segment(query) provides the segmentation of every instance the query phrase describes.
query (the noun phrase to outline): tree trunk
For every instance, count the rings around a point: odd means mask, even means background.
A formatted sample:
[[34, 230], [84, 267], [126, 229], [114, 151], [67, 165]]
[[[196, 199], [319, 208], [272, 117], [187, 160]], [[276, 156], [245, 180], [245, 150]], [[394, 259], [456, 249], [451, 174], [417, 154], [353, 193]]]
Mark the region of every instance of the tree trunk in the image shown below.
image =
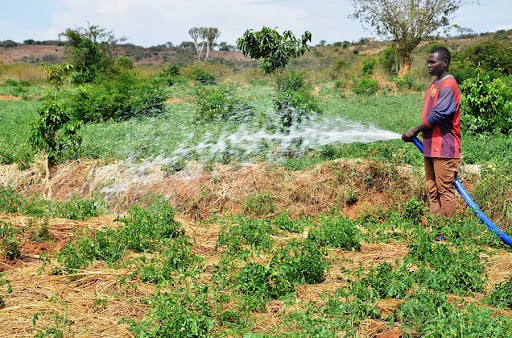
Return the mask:
[[399, 77], [401, 77], [408, 74], [410, 70], [412, 59], [410, 55], [408, 53], [407, 55], [403, 55], [399, 72]]
[[43, 162], [45, 173], [44, 184], [45, 182], [46, 188], [46, 193], [44, 196], [45, 200], [50, 200], [52, 196], [51, 181], [51, 171], [49, 158], [47, 152], [43, 149], [42, 153], [43, 155]]

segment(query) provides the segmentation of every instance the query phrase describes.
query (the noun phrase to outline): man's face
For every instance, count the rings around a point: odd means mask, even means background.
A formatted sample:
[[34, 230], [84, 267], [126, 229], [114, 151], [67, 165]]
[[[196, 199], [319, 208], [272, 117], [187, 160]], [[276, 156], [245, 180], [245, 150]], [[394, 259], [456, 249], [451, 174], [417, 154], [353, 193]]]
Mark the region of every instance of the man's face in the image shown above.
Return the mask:
[[428, 71], [430, 75], [437, 76], [441, 75], [444, 71], [447, 65], [447, 60], [442, 58], [439, 53], [432, 53], [430, 54], [429, 54], [427, 59], [428, 67]]

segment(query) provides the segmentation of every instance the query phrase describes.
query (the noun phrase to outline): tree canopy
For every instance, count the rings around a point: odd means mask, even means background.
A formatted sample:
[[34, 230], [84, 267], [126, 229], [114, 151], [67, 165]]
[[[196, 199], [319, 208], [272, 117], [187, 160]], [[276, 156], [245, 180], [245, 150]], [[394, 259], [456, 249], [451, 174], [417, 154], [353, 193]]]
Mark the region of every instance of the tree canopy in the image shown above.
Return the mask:
[[448, 27], [455, 12], [464, 4], [469, 2], [466, 0], [350, 0], [354, 7], [354, 11], [351, 17], [371, 26], [379, 36], [386, 38], [391, 38], [397, 51], [400, 62], [400, 76], [408, 73], [412, 61], [411, 55], [414, 50], [422, 40], [438, 31]]
[[247, 30], [242, 37], [237, 40], [237, 45], [244, 55], [256, 59], [262, 59], [262, 66], [264, 73], [272, 73], [278, 70], [283, 70], [291, 58], [295, 58], [301, 56], [310, 48], [306, 43], [311, 42], [312, 34], [307, 30], [299, 40], [291, 31], [286, 31], [281, 35], [274, 29], [264, 26], [261, 31]]

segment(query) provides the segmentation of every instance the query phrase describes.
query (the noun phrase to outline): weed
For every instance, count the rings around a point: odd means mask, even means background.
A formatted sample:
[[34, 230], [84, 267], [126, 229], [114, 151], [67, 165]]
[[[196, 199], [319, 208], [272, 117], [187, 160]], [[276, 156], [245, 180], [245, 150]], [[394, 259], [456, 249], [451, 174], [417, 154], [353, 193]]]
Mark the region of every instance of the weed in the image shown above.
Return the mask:
[[247, 196], [243, 204], [243, 212], [257, 216], [264, 216], [273, 213], [277, 208], [276, 198], [272, 195], [268, 193], [260, 192], [253, 192]]

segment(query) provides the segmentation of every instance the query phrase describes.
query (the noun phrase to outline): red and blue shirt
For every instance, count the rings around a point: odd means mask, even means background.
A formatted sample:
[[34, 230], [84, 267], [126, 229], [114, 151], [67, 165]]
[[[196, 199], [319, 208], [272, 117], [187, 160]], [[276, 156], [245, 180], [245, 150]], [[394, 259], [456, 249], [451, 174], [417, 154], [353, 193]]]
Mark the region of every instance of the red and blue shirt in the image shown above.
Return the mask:
[[453, 76], [449, 75], [441, 79], [432, 82], [426, 94], [422, 115], [422, 122], [429, 128], [422, 133], [423, 136], [424, 156], [428, 157], [445, 158], [460, 158], [461, 143], [460, 134], [460, 95], [457, 83]]

